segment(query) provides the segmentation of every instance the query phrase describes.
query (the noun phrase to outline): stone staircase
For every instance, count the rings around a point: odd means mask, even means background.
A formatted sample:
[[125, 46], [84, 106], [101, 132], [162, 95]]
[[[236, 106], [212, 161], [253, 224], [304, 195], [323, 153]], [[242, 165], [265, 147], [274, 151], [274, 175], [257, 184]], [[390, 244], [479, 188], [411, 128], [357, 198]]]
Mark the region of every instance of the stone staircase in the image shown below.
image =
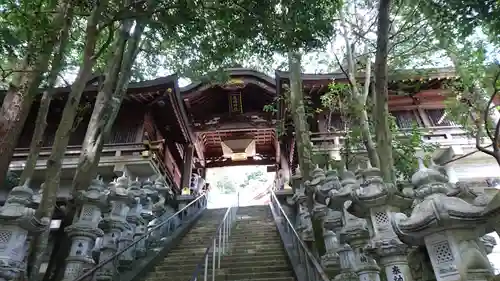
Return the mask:
[[153, 271], [149, 273], [147, 277], [142, 279], [148, 281], [178, 281], [189, 281], [197, 265], [202, 260], [203, 255], [211, 240], [227, 209], [207, 209], [189, 232], [185, 235], [177, 246], [166, 255], [163, 261], [158, 262]]
[[225, 278], [219, 280], [237, 281], [244, 280], [267, 281], [294, 281], [295, 277], [274, 221], [269, 206], [257, 206], [241, 207], [238, 209], [237, 222], [231, 233], [230, 242], [230, 254], [226, 255], [221, 263], [221, 273]]
[[[265, 206], [239, 207], [237, 220], [229, 239], [229, 252], [221, 258], [221, 267], [217, 270], [216, 281], [247, 281], [251, 280], [260, 281], [295, 281], [293, 270], [289, 264], [287, 255], [284, 249], [270, 210], [267, 205]], [[202, 261], [203, 255], [226, 209], [219, 210], [208, 210], [182, 240], [179, 245], [167, 254], [163, 261], [158, 264], [145, 280], [150, 281], [189, 281], [197, 265]], [[212, 281], [212, 258], [210, 253], [209, 275], [208, 280]], [[203, 281], [203, 274], [197, 279]]]

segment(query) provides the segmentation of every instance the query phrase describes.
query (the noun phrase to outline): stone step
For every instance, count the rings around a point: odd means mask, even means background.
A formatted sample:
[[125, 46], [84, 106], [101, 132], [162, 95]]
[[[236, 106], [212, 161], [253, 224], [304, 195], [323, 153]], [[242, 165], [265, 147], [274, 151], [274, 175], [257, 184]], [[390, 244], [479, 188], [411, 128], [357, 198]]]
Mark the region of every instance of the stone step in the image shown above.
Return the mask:
[[274, 243], [281, 243], [281, 237], [277, 235], [267, 235], [257, 236], [249, 234], [245, 235], [232, 235], [229, 237], [229, 241], [239, 242], [246, 243], [253, 242], [268, 241]]
[[247, 236], [251, 233], [255, 233], [250, 235], [254, 235], [258, 237], [267, 236], [276, 236], [279, 234], [276, 229], [246, 229], [248, 230], [240, 229], [232, 229], [230, 233], [231, 237], [234, 236]]
[[[252, 244], [242, 245], [238, 243], [234, 242], [225, 245], [226, 248], [232, 252], [237, 253], [251, 252], [260, 251], [277, 251], [283, 249], [283, 245], [281, 243], [267, 244]], [[189, 247], [183, 247], [178, 249], [172, 250], [172, 253], [189, 253], [193, 252], [198, 253], [210, 246], [208, 244], [204, 245], [194, 246]]]
[[[229, 250], [226, 254], [225, 258], [229, 259], [240, 260], [245, 260], [245, 258], [252, 259], [261, 259], [266, 258], [269, 256], [274, 256], [275, 259], [277, 256], [286, 257], [286, 251], [282, 248], [280, 249], [256, 250], [237, 251], [233, 251]], [[176, 249], [170, 252], [168, 256], [165, 259], [170, 261], [171, 259], [180, 261], [185, 260], [191, 260], [195, 257], [202, 257], [206, 250], [206, 248], [201, 248], [194, 250], [188, 251], [184, 251]], [[210, 251], [210, 256], [212, 253]]]
[[208, 232], [215, 232], [215, 231], [217, 228], [217, 226], [210, 226], [208, 227], [199, 227], [192, 229], [192, 232], [190, 232], [186, 235], [190, 235], [194, 236], [198, 234], [206, 234]]
[[281, 237], [276, 229], [274, 232], [270, 231], [262, 232], [251, 232], [231, 231], [230, 236], [231, 238], [240, 239], [242, 237], [254, 237], [257, 239], [261, 238], [263, 239], [275, 237]]
[[237, 221], [257, 221], [255, 220], [266, 221], [273, 220], [273, 217], [265, 214], [238, 214], [236, 215]]
[[270, 223], [274, 223], [274, 219], [270, 218], [265, 219], [261, 217], [255, 217], [245, 218], [241, 217], [243, 218], [238, 218], [236, 221], [236, 223]]
[[[235, 239], [231, 236], [229, 239], [229, 244], [234, 248], [241, 248], [248, 247], [252, 248], [259, 247], [273, 247], [277, 245], [282, 246], [281, 240], [277, 239], [253, 240], [241, 240]], [[188, 249], [197, 248], [201, 247], [199, 243], [189, 243], [184, 245], [183, 244], [183, 249]], [[205, 244], [208, 246], [211, 240], [211, 238], [205, 240], [200, 244]], [[217, 242], [218, 244], [218, 239]]]
[[194, 227], [194, 229], [195, 229], [201, 226], [211, 226], [215, 227], [219, 225], [220, 223], [220, 219], [215, 220], [211, 221], [207, 221], [202, 219], [200, 219]]
[[270, 235], [272, 234], [276, 234], [277, 230], [276, 228], [265, 228], [257, 227], [253, 228], [249, 227], [250, 228], [233, 228], [230, 233], [232, 234], [230, 235], [237, 234], [247, 234], [250, 232], [260, 234], [266, 234]]
[[203, 231], [207, 229], [211, 229], [215, 230], [220, 225], [218, 224], [214, 224], [206, 225], [200, 224], [202, 225], [195, 225], [193, 229], [192, 229], [190, 233], [197, 233], [201, 231]]
[[[245, 267], [223, 267], [221, 262], [221, 268], [217, 268], [217, 263], [215, 272], [219, 275], [224, 274], [237, 274], [246, 273], [265, 272], [286, 271], [290, 270], [289, 264], [276, 264], [260, 266], [256, 266], [251, 264]], [[194, 272], [198, 264], [190, 268], [186, 268], [169, 270], [161, 270], [161, 267], [156, 268], [154, 274], [158, 276], [165, 276], [167, 273], [175, 276], [180, 275], [186, 272]], [[208, 265], [208, 271], [209, 273], [213, 272], [213, 264]], [[203, 263], [203, 271], [205, 265]]]
[[261, 221], [263, 220], [255, 221], [246, 221], [242, 220], [240, 221], [236, 221], [235, 223], [236, 225], [251, 226], [274, 226], [275, 224], [275, 222], [273, 221]]
[[276, 225], [274, 221], [272, 222], [264, 222], [260, 221], [262, 222], [237, 222], [236, 221], [235, 226], [246, 227], [275, 227], [275, 225]]
[[271, 221], [275, 219], [271, 216], [269, 216], [262, 214], [238, 214], [236, 215], [237, 221]]
[[[278, 265], [289, 266], [288, 260], [284, 256], [280, 255], [281, 256], [268, 256], [273, 258], [266, 259], [239, 260], [234, 260], [229, 259], [229, 256], [225, 256], [221, 257], [221, 268], [247, 267], [258, 267], [271, 265]], [[200, 262], [200, 260], [195, 261], [188, 260], [184, 261], [179, 261], [175, 263], [173, 262], [159, 264], [156, 269], [165, 271], [172, 270], [180, 270], [184, 271], [194, 269]], [[211, 257], [209, 260], [209, 267], [213, 266]]]
[[[290, 269], [285, 271], [265, 272], [249, 272], [229, 274], [228, 273], [220, 272], [216, 273], [215, 280], [218, 281], [227, 281], [260, 280], [276, 280], [273, 278], [290, 278], [284, 280], [293, 280], [294, 275]], [[194, 271], [190, 272], [186, 272], [182, 275], [177, 275], [173, 276], [167, 272], [158, 275], [154, 274], [150, 275], [146, 280], [153, 281], [165, 281], [167, 276], [169, 281], [186, 281], [190, 280]], [[198, 280], [203, 280], [203, 269], [198, 276]], [[212, 279], [212, 275], [209, 273], [208, 281]]]
[[[254, 278], [250, 279], [246, 278], [240, 279], [215, 279], [218, 281], [250, 281], [248, 280], [255, 281], [295, 281], [297, 280], [293, 277], [278, 277], [274, 278]], [[166, 279], [166, 276], [163, 277], [159, 279], [157, 278], [155, 279], [147, 278], [146, 281], [166, 281], [164, 280], [173, 281], [188, 281], [191, 279], [191, 275], [189, 275], [186, 279], [182, 279], [187, 277], [180, 277], [176, 279], [172, 279], [170, 278]], [[203, 280], [203, 276], [199, 277], [198, 276], [198, 280]], [[212, 280], [210, 275], [210, 277], [206, 279], [211, 280]]]
[[[230, 240], [236, 240], [234, 241], [243, 240], [271, 240], [276, 239], [280, 240], [281, 239], [276, 230], [275, 233], [267, 232], [261, 234], [259, 233], [253, 234], [248, 232], [244, 233], [236, 232], [232, 231], [229, 237]], [[183, 241], [194, 241], [199, 242], [200, 239], [209, 239], [214, 238], [215, 232], [215, 231], [203, 234], [191, 235], [187, 234], [182, 240]]]
[[191, 245], [197, 243], [202, 243], [207, 242], [211, 239], [213, 238], [213, 233], [208, 233], [204, 235], [190, 236], [188, 235], [185, 237], [180, 241], [180, 245]]
[[276, 230], [276, 226], [235, 226], [235, 227], [231, 229], [231, 233], [247, 233], [250, 231], [253, 233], [276, 233], [277, 229]]
[[270, 211], [269, 206], [263, 206], [262, 208], [254, 209], [249, 208], [241, 207], [238, 208], [238, 214], [248, 214], [261, 213], [265, 213]]
[[[233, 242], [234, 243], [229, 243], [228, 248], [231, 252], [237, 253], [241, 253], [268, 252], [273, 252], [283, 250], [283, 244], [277, 244], [261, 246], [257, 245], [255, 246], [241, 245], [241, 246]], [[205, 244], [207, 245], [202, 245], [190, 247], [177, 248], [171, 251], [171, 253], [191, 255], [199, 253], [204, 253], [209, 244]]]

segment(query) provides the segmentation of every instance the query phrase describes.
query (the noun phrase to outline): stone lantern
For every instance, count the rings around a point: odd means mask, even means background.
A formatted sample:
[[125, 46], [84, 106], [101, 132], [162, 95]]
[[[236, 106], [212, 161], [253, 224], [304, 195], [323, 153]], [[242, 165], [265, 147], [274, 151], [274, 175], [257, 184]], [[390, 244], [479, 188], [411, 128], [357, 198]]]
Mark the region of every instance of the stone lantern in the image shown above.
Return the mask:
[[142, 207], [141, 211], [141, 215], [147, 222], [148, 223], [154, 218], [153, 211], [153, 206], [154, 202], [158, 200], [158, 191], [153, 187], [153, 183], [148, 179], [142, 183], [142, 188], [144, 195], [142, 198], [141, 203]]
[[[175, 214], [175, 210], [171, 206], [166, 203], [170, 195], [171, 190], [162, 180], [158, 179], [154, 183], [153, 188], [156, 192], [157, 196], [157, 200], [152, 207], [152, 212], [155, 218], [151, 222], [149, 226], [151, 228], [153, 228], [160, 224], [174, 214]], [[162, 241], [165, 240], [164, 234], [168, 233], [170, 225], [166, 224], [154, 231], [153, 231], [151, 236], [148, 238], [149, 244], [153, 247], [160, 246]], [[178, 219], [174, 218], [170, 224], [175, 227], [180, 223]]]
[[[339, 232], [339, 239], [341, 244], [348, 244], [352, 250], [352, 268], [358, 275], [359, 281], [364, 281], [368, 280], [375, 281], [380, 281], [379, 268], [374, 259], [365, 253], [365, 249], [369, 245], [370, 239], [370, 234], [366, 220], [361, 218], [356, 217], [347, 211], [347, 207], [351, 205], [351, 199], [354, 195], [355, 191], [360, 188], [360, 183], [356, 178], [362, 178], [358, 175], [354, 175], [351, 171], [343, 171], [341, 178], [342, 189], [339, 191], [331, 190], [330, 197], [329, 206], [343, 206], [342, 228]], [[347, 259], [351, 255], [347, 248], [338, 254], [341, 255], [341, 261]]]
[[[325, 253], [321, 258], [321, 262], [327, 273], [331, 276], [336, 276], [339, 272], [340, 261], [337, 253], [338, 247], [337, 235], [334, 231], [334, 224], [336, 220], [340, 219], [341, 213], [328, 208], [325, 204], [325, 200], [315, 200], [315, 205], [313, 211], [315, 218], [319, 218], [321, 220], [323, 228], [323, 235], [325, 246]], [[331, 171], [328, 172], [329, 177], [326, 176], [323, 170], [317, 167], [312, 173], [312, 180], [309, 184], [313, 186], [315, 191], [315, 198], [317, 193], [316, 191], [321, 189], [328, 184], [334, 181], [336, 174]]]
[[298, 232], [305, 241], [314, 241], [313, 233], [312, 224], [309, 211], [306, 204], [307, 197], [305, 194], [305, 184], [299, 167], [297, 167], [295, 173], [292, 177], [292, 185], [294, 190], [294, 194], [291, 199], [291, 204], [295, 206], [296, 209], [295, 214], [295, 227]]
[[[141, 230], [140, 226], [144, 225], [145, 221], [142, 219], [141, 215], [142, 205], [140, 204], [141, 200], [144, 196], [144, 192], [141, 188], [141, 183], [136, 179], [135, 181], [131, 182], [127, 191], [130, 197], [132, 198], [129, 210], [126, 217], [127, 222], [129, 223], [130, 229], [126, 231], [120, 238], [120, 246], [119, 250], [123, 249], [129, 246], [137, 236], [144, 234], [144, 231], [136, 231]], [[136, 257], [136, 247], [131, 247], [122, 254], [119, 259], [120, 268], [127, 269], [135, 261]]]
[[67, 261], [63, 279], [65, 281], [72, 281], [82, 274], [85, 270], [91, 268], [95, 263], [92, 257], [92, 249], [94, 248], [96, 239], [102, 236], [104, 232], [98, 226], [101, 220], [102, 209], [107, 205], [106, 199], [105, 184], [98, 178], [92, 181], [89, 188], [76, 196], [76, 200], [80, 201], [82, 208], [79, 216], [77, 222], [67, 227], [65, 230], [71, 240], [71, 246]]
[[395, 232], [402, 241], [411, 246], [425, 245], [427, 249], [437, 281], [476, 280], [487, 280], [493, 273], [490, 263], [487, 258], [485, 249], [479, 238], [486, 233], [484, 207], [472, 205], [462, 199], [449, 195], [454, 193], [454, 188], [449, 182], [447, 176], [436, 169], [427, 169], [420, 158], [419, 161], [419, 170], [413, 175], [411, 180], [415, 188], [415, 205], [409, 217], [401, 213], [395, 214], [390, 221]]
[[5, 206], [0, 207], [0, 280], [3, 281], [13, 280], [18, 277], [24, 269], [24, 261], [26, 253], [25, 244], [30, 232], [37, 232], [42, 230], [48, 225], [49, 221], [42, 220], [42, 222], [38, 221], [34, 216], [36, 210], [26, 207], [32, 202], [33, 190], [28, 187], [28, 180], [24, 185], [15, 187], [11, 190], [6, 200]]
[[389, 219], [392, 213], [407, 209], [411, 206], [413, 199], [399, 192], [395, 185], [391, 183], [384, 183], [381, 171], [377, 168], [369, 167], [359, 172], [363, 182], [360, 187], [355, 190], [351, 193], [351, 202], [348, 208], [348, 212], [359, 218], [364, 218], [367, 220], [370, 232], [370, 241], [366, 249], [369, 254], [377, 259], [378, 263], [384, 268], [388, 280], [393, 280], [397, 281], [404, 280], [408, 281], [412, 280], [411, 273], [407, 260], [408, 246], [399, 240], [396, 234], [393, 230]]
[[293, 197], [292, 198], [293, 202], [298, 208], [296, 221], [295, 228], [298, 233], [303, 241], [314, 241], [314, 236], [312, 223], [311, 219], [311, 215], [307, 207], [306, 203], [307, 197], [303, 191], [297, 189]]
[[[106, 214], [100, 224], [100, 228], [105, 232], [102, 242], [100, 260], [103, 261], [111, 257], [116, 254], [120, 246], [119, 243], [121, 238], [125, 231], [130, 231], [130, 227], [126, 219], [132, 199], [128, 191], [129, 180], [124, 174], [115, 181], [111, 183], [109, 187], [109, 191], [108, 200], [111, 206], [110, 212]], [[116, 259], [100, 268], [96, 275], [96, 281], [112, 281], [117, 271], [117, 266]]]
[[[144, 221], [144, 224], [140, 225], [136, 228], [136, 236], [138, 237], [145, 234], [147, 232], [149, 224], [154, 218], [153, 211], [153, 206], [154, 202], [158, 197], [158, 191], [153, 188], [153, 183], [148, 179], [142, 183], [142, 191], [144, 192], [144, 196], [142, 197], [141, 202], [142, 207], [141, 210], [140, 215]], [[147, 239], [142, 239], [137, 243], [136, 250], [136, 257], [139, 258], [146, 256], [147, 250]]]
[[[332, 232], [335, 236], [335, 240], [331, 241], [336, 243], [331, 247], [335, 249], [336, 257], [338, 264], [338, 272], [336, 272], [334, 280], [357, 280], [358, 278], [353, 269], [353, 252], [350, 246], [344, 241], [340, 239], [341, 230], [344, 226], [344, 210], [343, 206], [344, 202], [347, 198], [336, 197], [345, 191], [344, 190], [339, 179], [338, 174], [336, 170], [328, 170], [323, 176], [321, 173], [315, 172], [316, 177], [312, 178], [314, 183], [320, 181], [324, 178], [322, 185], [317, 185], [315, 191], [315, 200], [329, 206], [328, 211], [324, 221], [324, 227]], [[327, 251], [327, 255], [332, 255]], [[332, 199], [331, 195], [334, 195], [333, 200]], [[349, 190], [346, 194], [350, 194]]]

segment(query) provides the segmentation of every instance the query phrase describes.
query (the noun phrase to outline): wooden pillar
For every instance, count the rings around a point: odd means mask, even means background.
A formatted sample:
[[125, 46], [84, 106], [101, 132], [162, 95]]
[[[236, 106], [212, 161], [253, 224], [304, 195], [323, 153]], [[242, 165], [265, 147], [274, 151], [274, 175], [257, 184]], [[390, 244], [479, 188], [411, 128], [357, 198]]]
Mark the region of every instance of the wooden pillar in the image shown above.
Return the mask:
[[182, 174], [181, 189], [187, 187], [189, 188], [189, 186], [192, 170], [193, 161], [194, 147], [192, 144], [188, 144], [185, 148], [184, 152], [184, 156], [183, 160], [184, 160], [182, 171]]

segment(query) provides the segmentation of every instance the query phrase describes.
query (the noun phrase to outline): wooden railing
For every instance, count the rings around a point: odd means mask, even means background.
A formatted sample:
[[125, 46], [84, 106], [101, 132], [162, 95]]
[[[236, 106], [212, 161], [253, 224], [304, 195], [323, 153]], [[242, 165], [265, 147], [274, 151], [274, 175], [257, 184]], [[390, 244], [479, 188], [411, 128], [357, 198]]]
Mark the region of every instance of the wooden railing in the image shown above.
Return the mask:
[[[141, 152], [147, 149], [144, 143], [118, 143], [114, 144], [104, 144], [101, 156], [119, 156], [140, 155]], [[78, 157], [81, 153], [82, 149], [82, 145], [73, 145], [67, 146], [64, 157]], [[13, 161], [26, 160], [29, 154], [29, 148], [16, 148], [13, 157]], [[52, 151], [52, 147], [42, 147], [39, 155], [39, 159], [44, 159], [49, 157]], [[157, 144], [151, 143], [152, 146]]]
[[[429, 127], [421, 128], [422, 140], [425, 143], [432, 144], [436, 144], [442, 147], [447, 147], [453, 145], [457, 145], [468, 146], [475, 145], [475, 139], [471, 138], [464, 129], [459, 126], [442, 126], [440, 127]], [[316, 144], [321, 144], [328, 143], [332, 146], [328, 147], [333, 150], [340, 149], [344, 144], [346, 131], [337, 131], [335, 132], [317, 132], [311, 133], [311, 141]], [[402, 129], [400, 134], [393, 136], [397, 138], [402, 138], [407, 137], [410, 132], [410, 129]], [[361, 143], [360, 145], [360, 149], [364, 149]]]
[[[174, 161], [174, 159], [165, 157], [165, 146], [164, 144], [165, 140], [157, 140], [155, 141], [146, 141], [139, 143], [107, 144], [103, 146], [101, 157], [112, 157], [141, 156], [150, 159], [156, 171], [154, 172], [159, 174], [164, 178], [173, 183], [176, 181], [176, 173], [167, 168], [165, 161]], [[82, 145], [73, 145], [67, 147], [64, 157], [67, 158], [77, 158], [80, 156], [82, 149]], [[12, 161], [23, 161], [27, 160], [29, 153], [29, 148], [16, 148], [13, 157]], [[46, 160], [50, 155], [53, 147], [42, 147], [38, 160]]]

